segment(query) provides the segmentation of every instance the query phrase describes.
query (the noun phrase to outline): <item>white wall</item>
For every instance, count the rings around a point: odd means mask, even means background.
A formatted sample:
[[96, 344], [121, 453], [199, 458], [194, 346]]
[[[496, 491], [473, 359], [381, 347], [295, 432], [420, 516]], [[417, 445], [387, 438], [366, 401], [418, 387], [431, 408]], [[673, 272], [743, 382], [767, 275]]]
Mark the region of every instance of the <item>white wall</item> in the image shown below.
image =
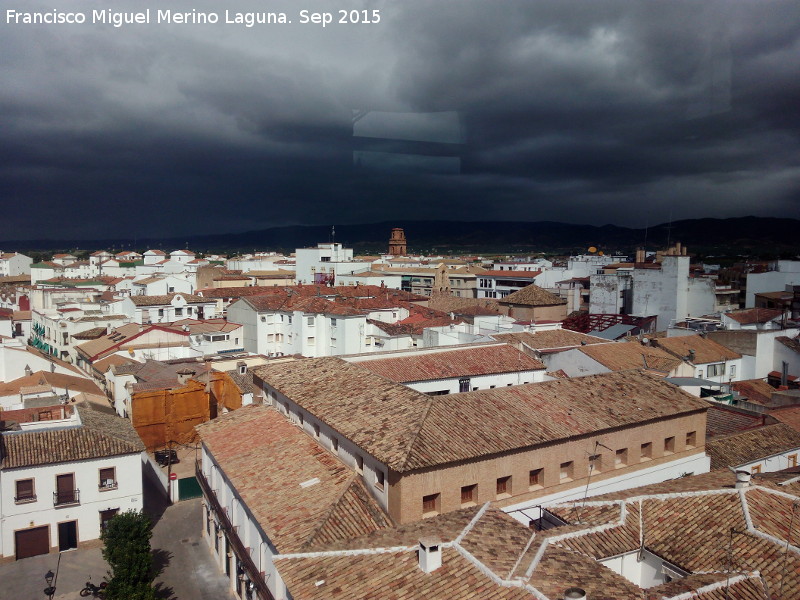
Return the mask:
[[755, 294], [760, 293], [776, 291], [784, 291], [787, 285], [796, 285], [800, 284], [800, 261], [777, 261], [771, 266], [777, 270], [764, 273], [753, 273], [747, 274], [745, 307], [750, 308], [755, 306]]
[[[774, 472], [800, 465], [800, 447], [788, 450], [784, 452], [766, 457], [759, 460], [741, 464], [734, 467], [737, 470], [744, 470], [754, 472]], [[794, 456], [796, 460], [794, 464], [789, 460], [788, 456]], [[760, 467], [760, 471], [753, 471], [753, 467]]]
[[645, 589], [664, 584], [668, 581], [661, 569], [665, 566], [675, 573], [683, 574], [682, 570], [645, 549], [629, 552], [610, 558], [597, 561], [621, 575], [639, 587]]
[[539, 518], [538, 506], [547, 506], [573, 500], [582, 499], [586, 494], [590, 497], [613, 492], [625, 490], [681, 477], [686, 473], [695, 474], [707, 473], [710, 469], [710, 459], [704, 454], [681, 457], [671, 461], [623, 474], [617, 477], [590, 482], [589, 487], [581, 486], [535, 499], [504, 507], [504, 511], [527, 526], [530, 520]]
[[573, 377], [591, 375], [611, 372], [608, 368], [579, 350], [578, 347], [567, 351], [543, 354], [541, 358], [549, 372], [563, 370], [568, 376]]
[[[244, 546], [250, 549], [250, 557], [264, 575], [268, 588], [276, 600], [286, 600], [288, 596], [285, 586], [272, 560], [278, 552], [263, 529], [219, 466], [210, 451], [202, 444], [202, 470], [220, 505], [227, 508], [229, 518]], [[222, 573], [225, 573], [225, 562], [230, 560], [231, 586], [233, 590], [236, 572], [234, 557], [227, 557], [225, 553], [224, 531], [221, 527], [215, 528], [215, 519], [206, 506], [203, 512], [202, 532]], [[215, 550], [215, 536], [217, 541]]]
[[[2, 545], [2, 556], [10, 557], [15, 555], [15, 531], [36, 526], [50, 525], [50, 547], [58, 545], [58, 523], [77, 520], [78, 541], [82, 542], [100, 538], [100, 511], [117, 508], [122, 512], [142, 509], [142, 481], [141, 455], [137, 453], [129, 455], [13, 469], [3, 469], [0, 473], [0, 541]], [[80, 491], [80, 503], [56, 508], [53, 503], [53, 495], [56, 490], [56, 475], [74, 473], [76, 489]], [[15, 480], [34, 478], [36, 501], [15, 505]], [[117, 489], [103, 490], [99, 489], [99, 468], [116, 467]]]
[[[468, 391], [481, 390], [540, 382], [544, 381], [544, 369], [538, 370], [528, 370], [511, 373], [506, 373], [471, 376]], [[458, 377], [452, 378], [403, 383], [410, 388], [425, 393], [444, 391], [451, 393], [459, 393], [460, 386]]]

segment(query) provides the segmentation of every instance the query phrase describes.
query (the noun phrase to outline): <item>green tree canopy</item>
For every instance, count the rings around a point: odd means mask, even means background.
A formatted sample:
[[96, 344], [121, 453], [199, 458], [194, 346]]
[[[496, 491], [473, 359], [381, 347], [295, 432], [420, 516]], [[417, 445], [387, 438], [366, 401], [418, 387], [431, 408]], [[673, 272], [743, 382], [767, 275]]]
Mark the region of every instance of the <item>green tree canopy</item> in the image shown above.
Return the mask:
[[102, 553], [110, 568], [110, 578], [105, 594], [106, 600], [155, 600], [155, 590], [152, 585], [153, 577], [152, 558], [150, 540], [152, 533], [152, 523], [147, 515], [139, 511], [128, 511], [114, 517], [109, 521], [101, 536], [104, 546]]

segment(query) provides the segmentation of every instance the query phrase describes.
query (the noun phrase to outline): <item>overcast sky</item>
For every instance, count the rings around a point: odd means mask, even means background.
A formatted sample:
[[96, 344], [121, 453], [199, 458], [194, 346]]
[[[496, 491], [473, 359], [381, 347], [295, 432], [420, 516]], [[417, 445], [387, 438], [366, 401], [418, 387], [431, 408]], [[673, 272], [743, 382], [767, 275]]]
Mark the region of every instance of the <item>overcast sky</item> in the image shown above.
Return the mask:
[[[0, 26], [0, 239], [38, 238], [137, 237], [234, 232], [287, 224], [343, 224], [399, 219], [546, 220], [641, 227], [674, 219], [711, 216], [800, 216], [800, 4], [795, 0], [656, 1], [428, 0], [315, 0], [138, 1], [74, 0], [68, 3], [8, 0]], [[291, 25], [237, 25], [35, 25], [7, 24], [5, 10], [47, 11], [68, 6], [91, 17], [92, 9], [138, 10], [163, 8], [217, 12], [223, 22], [225, 11], [286, 11]], [[342, 8], [380, 9], [378, 24], [300, 24], [300, 9], [333, 11]]]

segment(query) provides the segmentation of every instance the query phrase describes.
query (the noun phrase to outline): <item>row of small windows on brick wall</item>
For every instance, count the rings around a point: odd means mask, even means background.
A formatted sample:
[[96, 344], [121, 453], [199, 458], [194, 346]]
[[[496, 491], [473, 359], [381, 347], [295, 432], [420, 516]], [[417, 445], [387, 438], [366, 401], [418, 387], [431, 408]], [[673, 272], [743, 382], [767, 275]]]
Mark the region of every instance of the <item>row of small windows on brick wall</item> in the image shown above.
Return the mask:
[[[440, 492], [423, 496], [422, 504], [423, 516], [431, 516], [440, 513]], [[497, 478], [494, 498], [498, 500], [512, 496], [512, 475]], [[472, 484], [461, 487], [461, 504], [462, 508], [475, 505], [478, 501], [478, 484]], [[545, 468], [540, 468], [529, 470], [527, 491], [534, 491], [544, 488]], [[603, 463], [603, 457], [600, 453], [589, 456], [587, 477], [609, 470]], [[573, 460], [559, 464], [559, 483], [575, 480], [575, 464]], [[628, 447], [615, 450], [613, 469], [629, 466]], [[650, 461], [653, 457], [653, 445], [651, 441], [640, 445], [640, 462]], [[675, 437], [671, 436], [664, 439], [663, 455], [669, 455], [675, 453]], [[697, 438], [696, 431], [686, 433], [685, 444], [686, 450], [696, 447]]]

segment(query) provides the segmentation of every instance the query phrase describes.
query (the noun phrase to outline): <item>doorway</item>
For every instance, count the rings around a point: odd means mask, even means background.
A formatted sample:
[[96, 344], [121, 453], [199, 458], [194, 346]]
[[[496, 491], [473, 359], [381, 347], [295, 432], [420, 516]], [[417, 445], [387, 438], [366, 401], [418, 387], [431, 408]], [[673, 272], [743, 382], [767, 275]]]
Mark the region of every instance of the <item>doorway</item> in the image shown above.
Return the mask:
[[70, 522], [58, 523], [59, 551], [64, 551], [77, 548], [77, 521], [68, 521]]

